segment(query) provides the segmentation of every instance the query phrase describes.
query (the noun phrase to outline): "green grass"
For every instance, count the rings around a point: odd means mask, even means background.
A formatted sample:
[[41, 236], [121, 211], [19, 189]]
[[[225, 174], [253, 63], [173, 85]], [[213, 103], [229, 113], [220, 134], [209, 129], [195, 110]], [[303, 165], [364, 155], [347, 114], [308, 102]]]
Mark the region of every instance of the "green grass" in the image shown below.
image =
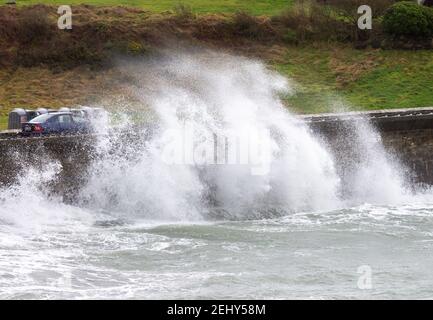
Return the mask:
[[330, 112], [334, 110], [333, 101], [343, 101], [349, 109], [364, 110], [419, 107], [433, 106], [433, 51], [371, 50], [357, 50], [350, 48], [320, 48], [306, 47], [304, 48], [289, 48], [284, 62], [273, 65], [279, 72], [295, 80], [300, 87], [295, 95], [284, 97], [288, 104], [298, 111], [304, 113]]
[[433, 106], [433, 51], [410, 52], [406, 51], [386, 51], [381, 53], [384, 62], [374, 70], [364, 76], [346, 90], [348, 98], [354, 103], [366, 109], [375, 109], [379, 107], [393, 108]]
[[0, 113], [0, 130], [8, 129], [7, 128], [8, 120], [8, 116], [6, 115], [1, 115]]
[[[285, 55], [272, 64], [273, 68], [294, 81], [298, 87], [294, 95], [283, 97], [290, 107], [299, 113], [315, 113], [335, 111], [334, 102], [343, 101], [347, 109], [364, 110], [421, 107], [433, 106], [433, 51], [369, 50], [358, 50], [342, 46], [324, 46], [318, 47], [308, 46], [306, 47], [287, 47]], [[6, 106], [0, 112], [0, 129], [5, 129], [7, 124], [7, 112], [14, 107], [25, 105], [32, 106], [48, 106], [62, 104], [73, 104], [76, 98], [93, 95], [100, 82], [91, 79], [90, 75], [78, 70], [67, 72], [63, 74], [53, 74], [48, 70], [37, 68], [30, 69], [20, 68], [11, 77], [7, 86], [0, 90], [0, 105]], [[97, 80], [111, 77], [103, 73], [96, 75]], [[68, 82], [68, 96], [64, 91], [66, 79], [76, 79]]]
[[64, 0], [17, 0], [17, 5], [26, 5], [42, 3], [49, 5], [62, 5], [66, 4], [70, 5], [85, 4], [111, 6], [119, 5], [139, 7], [143, 9], [155, 12], [161, 12], [173, 10], [176, 5], [182, 4], [190, 6], [195, 13], [233, 13], [237, 11], [245, 11], [255, 15], [273, 15], [277, 14], [282, 10], [288, 7], [294, 0], [191, 0], [187, 1], [171, 0], [94, 0], [90, 1], [76, 0], [69, 0], [65, 2]]

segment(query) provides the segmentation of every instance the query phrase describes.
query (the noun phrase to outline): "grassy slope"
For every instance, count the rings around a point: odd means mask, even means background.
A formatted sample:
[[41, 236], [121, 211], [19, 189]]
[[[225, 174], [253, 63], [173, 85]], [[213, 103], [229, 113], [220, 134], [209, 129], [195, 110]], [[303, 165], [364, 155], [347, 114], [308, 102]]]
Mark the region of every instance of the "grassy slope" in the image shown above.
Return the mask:
[[6, 115], [0, 115], [0, 130], [6, 129], [7, 127], [7, 123], [8, 119]]
[[[350, 108], [359, 110], [433, 106], [433, 51], [357, 50], [347, 47], [324, 46], [317, 48], [308, 45], [307, 47], [287, 47], [284, 55], [273, 62], [273, 67], [281, 73], [294, 80], [299, 86], [296, 95], [285, 98], [290, 106], [301, 113], [312, 113], [333, 111], [331, 101], [335, 101], [335, 97], [340, 97], [350, 104]], [[95, 73], [86, 69], [77, 69], [60, 73], [53, 73], [47, 69], [35, 68], [20, 68], [10, 74], [0, 70], [0, 105], [4, 105], [0, 112], [0, 126], [5, 123], [4, 117], [11, 108], [28, 105], [35, 107], [47, 106], [52, 107], [77, 103], [85, 103], [98, 95], [107, 96], [120, 89], [115, 88], [116, 73], [112, 71]]]
[[156, 12], [161, 12], [171, 10], [177, 5], [182, 4], [190, 6], [195, 13], [232, 13], [241, 10], [257, 15], [273, 15], [278, 13], [292, 3], [292, 0], [182, 0], [98, 0], [85, 1], [81, 0], [69, 0], [65, 2], [64, 0], [17, 0], [18, 5], [24, 5], [42, 3], [46, 4], [61, 5], [67, 4], [72, 6], [76, 4], [81, 4], [83, 3], [95, 5], [119, 5], [134, 6]]
[[304, 113], [333, 111], [329, 102], [336, 96], [343, 98], [349, 104], [351, 109], [365, 110], [374, 109], [419, 107], [433, 106], [433, 51], [369, 50], [356, 50], [349, 48], [322, 47], [320, 48], [307, 47], [303, 48], [289, 48], [285, 62], [276, 64], [275, 68], [282, 73], [292, 77], [302, 87], [294, 96], [286, 98], [296, 110]]
[[[341, 97], [350, 104], [352, 109], [374, 109], [433, 106], [433, 51], [367, 50], [358, 50], [340, 45], [309, 45], [304, 47], [287, 46], [272, 64], [275, 69], [293, 79], [299, 84], [300, 88], [294, 96], [285, 97], [289, 105], [299, 112], [310, 113], [332, 111], [331, 101], [335, 101], [335, 97]], [[116, 76], [102, 72], [96, 74], [88, 70], [75, 69], [67, 72], [54, 74], [47, 69], [35, 68], [19, 68], [14, 71], [0, 70], [0, 107], [0, 128], [5, 128], [7, 112], [13, 107], [26, 106], [30, 107], [67, 105], [77, 103], [86, 103], [86, 100], [99, 95], [106, 96], [114, 91], [111, 80]], [[244, 0], [213, 0], [183, 1], [191, 5], [198, 11], [232, 11], [252, 2]], [[267, 14], [273, 10], [280, 10], [284, 1], [276, 1], [274, 5], [268, 5], [272, 2], [263, 0], [254, 2], [248, 7], [257, 13]], [[149, 3], [155, 11], [170, 9], [178, 2], [173, 0], [157, 1], [131, 1], [122, 2], [128, 4]], [[92, 3], [109, 4], [111, 0], [100, 0]], [[20, 4], [35, 2], [21, 0]], [[63, 1], [45, 1], [51, 3], [60, 3]], [[262, 7], [258, 4], [269, 4]], [[73, 0], [69, 3], [81, 2]]]

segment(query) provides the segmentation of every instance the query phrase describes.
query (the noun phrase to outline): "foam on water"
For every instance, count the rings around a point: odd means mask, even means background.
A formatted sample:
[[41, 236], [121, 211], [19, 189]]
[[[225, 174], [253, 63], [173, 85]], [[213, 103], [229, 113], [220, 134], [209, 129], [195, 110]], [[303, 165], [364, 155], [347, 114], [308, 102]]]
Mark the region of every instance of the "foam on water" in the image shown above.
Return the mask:
[[61, 171], [61, 166], [58, 162], [54, 161], [41, 167], [35, 167], [31, 166], [24, 170], [14, 185], [0, 189], [0, 219], [3, 223], [0, 226], [9, 226], [17, 228], [23, 231], [39, 232], [45, 226], [60, 227], [73, 221], [78, 220], [82, 223], [86, 218], [90, 219], [91, 216], [84, 211], [75, 207], [63, 204], [62, 199], [49, 195], [47, 187], [55, 181], [57, 174]]

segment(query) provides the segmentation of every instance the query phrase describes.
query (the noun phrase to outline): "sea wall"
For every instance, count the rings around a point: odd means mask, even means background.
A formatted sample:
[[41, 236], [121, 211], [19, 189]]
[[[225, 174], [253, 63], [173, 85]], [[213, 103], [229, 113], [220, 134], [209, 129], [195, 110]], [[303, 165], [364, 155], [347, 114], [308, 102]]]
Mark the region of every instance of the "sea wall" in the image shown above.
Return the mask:
[[25, 178], [25, 172], [27, 168], [36, 168], [42, 170], [47, 170], [48, 166], [55, 162], [61, 165], [56, 179], [52, 180], [51, 190], [59, 195], [63, 196], [66, 200], [73, 199], [77, 190], [77, 186], [84, 182], [87, 172], [88, 166], [94, 154], [95, 136], [89, 135], [81, 135], [79, 136], [54, 136], [38, 138], [14, 138], [0, 139], [0, 185], [11, 185], [18, 182], [20, 179]]
[[[433, 185], [433, 108], [421, 109], [398, 110], [386, 112], [372, 112], [317, 115], [299, 117], [306, 122], [316, 134], [321, 136], [336, 158], [337, 167], [343, 168], [348, 161], [356, 162], [356, 157], [362, 157], [353, 138], [353, 128], [360, 127], [353, 122], [367, 121], [378, 130], [385, 148], [408, 168], [408, 175], [414, 184]], [[31, 165], [45, 170], [47, 162], [58, 161], [61, 165], [62, 169], [53, 183], [52, 189], [58, 192], [67, 199], [72, 199], [77, 189], [76, 186], [84, 183], [88, 170], [89, 164], [95, 155], [95, 144], [98, 138], [92, 135], [62, 136], [55, 136], [32, 138], [19, 138], [9, 135], [0, 135], [0, 185], [10, 185], [16, 182], [22, 176], [25, 169]]]
[[405, 175], [415, 184], [433, 185], [433, 108], [418, 108], [416, 109], [403, 109], [388, 111], [379, 111], [351, 113], [306, 116], [302, 119], [307, 122], [313, 131], [322, 136], [334, 154], [341, 167], [349, 161], [356, 161], [356, 157], [363, 157], [357, 151], [358, 147], [354, 132], [363, 124], [355, 122], [367, 123], [376, 129], [386, 150], [397, 160], [401, 162], [408, 171]]

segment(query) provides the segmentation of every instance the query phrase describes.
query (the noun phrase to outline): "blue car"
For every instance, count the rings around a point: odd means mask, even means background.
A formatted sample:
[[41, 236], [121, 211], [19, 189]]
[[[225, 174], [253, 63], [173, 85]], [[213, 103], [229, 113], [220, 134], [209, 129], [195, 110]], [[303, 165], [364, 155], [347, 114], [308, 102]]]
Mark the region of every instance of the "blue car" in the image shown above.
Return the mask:
[[70, 112], [57, 112], [55, 113], [50, 113], [41, 115], [36, 117], [30, 121], [22, 124], [22, 134], [27, 136], [32, 135], [53, 134], [76, 133], [87, 133], [91, 131], [90, 123], [86, 119], [77, 116]]

